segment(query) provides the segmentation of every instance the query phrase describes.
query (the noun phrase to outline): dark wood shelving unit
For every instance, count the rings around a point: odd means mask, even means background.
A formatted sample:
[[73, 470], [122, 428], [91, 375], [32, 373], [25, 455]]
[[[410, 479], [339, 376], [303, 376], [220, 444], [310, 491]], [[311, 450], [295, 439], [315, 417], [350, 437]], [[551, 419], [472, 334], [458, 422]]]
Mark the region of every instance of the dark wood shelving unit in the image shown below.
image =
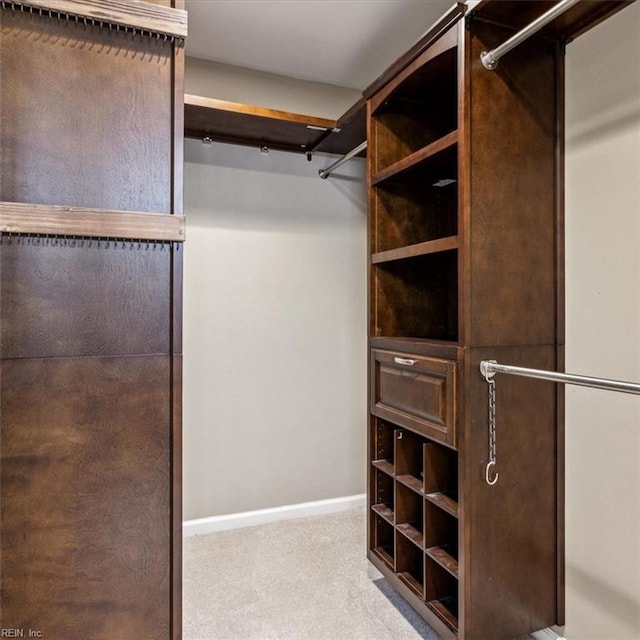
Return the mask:
[[[487, 386], [478, 369], [482, 358], [553, 370], [562, 364], [563, 340], [562, 192], [563, 78], [563, 41], [626, 4], [582, 2], [562, 20], [516, 47], [490, 72], [480, 62], [480, 53], [496, 47], [551, 3], [484, 0], [449, 12], [422, 40], [367, 90], [370, 278], [370, 460], [385, 460], [387, 494], [393, 481], [393, 515], [383, 525], [374, 505], [369, 512], [369, 559], [444, 640], [511, 640], [563, 621], [563, 477], [561, 403], [553, 385], [532, 388], [524, 381], [511, 379], [501, 382], [500, 416], [506, 428], [498, 433], [499, 483], [490, 487], [483, 476], [488, 459]], [[379, 462], [369, 465], [369, 504], [378, 504]], [[531, 522], [544, 523], [533, 532]]]

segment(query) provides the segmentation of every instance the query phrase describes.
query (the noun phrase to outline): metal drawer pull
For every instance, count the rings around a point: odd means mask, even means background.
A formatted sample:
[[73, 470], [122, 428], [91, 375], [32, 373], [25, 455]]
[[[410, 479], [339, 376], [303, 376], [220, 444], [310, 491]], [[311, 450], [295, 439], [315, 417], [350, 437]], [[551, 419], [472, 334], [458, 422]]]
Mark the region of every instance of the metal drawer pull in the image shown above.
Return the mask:
[[416, 360], [404, 358], [396, 357], [394, 357], [394, 363], [402, 365], [411, 366], [415, 365], [418, 361]]

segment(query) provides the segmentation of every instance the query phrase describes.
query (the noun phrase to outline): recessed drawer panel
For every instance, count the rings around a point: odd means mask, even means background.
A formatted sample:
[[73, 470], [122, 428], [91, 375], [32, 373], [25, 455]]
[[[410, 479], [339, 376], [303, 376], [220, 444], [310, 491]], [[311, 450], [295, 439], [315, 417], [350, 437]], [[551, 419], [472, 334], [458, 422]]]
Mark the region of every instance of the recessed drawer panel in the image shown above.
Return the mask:
[[373, 414], [455, 447], [457, 439], [456, 435], [456, 362], [448, 360], [372, 349], [371, 410]]

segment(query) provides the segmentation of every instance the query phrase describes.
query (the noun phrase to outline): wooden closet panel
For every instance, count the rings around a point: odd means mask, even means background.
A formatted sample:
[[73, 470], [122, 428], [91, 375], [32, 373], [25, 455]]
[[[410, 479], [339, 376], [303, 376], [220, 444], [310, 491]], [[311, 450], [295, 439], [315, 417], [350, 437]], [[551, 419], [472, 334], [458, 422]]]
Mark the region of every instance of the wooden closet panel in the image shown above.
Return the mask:
[[466, 386], [464, 392], [460, 456], [464, 537], [462, 550], [463, 589], [468, 595], [465, 606], [465, 640], [512, 640], [530, 632], [553, 625], [556, 620], [557, 504], [556, 481], [557, 477], [558, 445], [556, 430], [556, 389], [553, 383], [509, 376], [496, 376], [497, 435], [495, 472], [499, 474], [499, 481], [493, 487], [486, 484], [484, 477], [488, 456], [487, 384], [478, 372], [481, 359], [492, 359], [517, 365], [549, 370], [556, 369], [556, 349], [551, 346], [497, 347], [467, 350], [465, 354]]
[[474, 260], [467, 267], [471, 295], [466, 311], [469, 315], [465, 327], [468, 345], [554, 344], [556, 337], [556, 196], [557, 66], [558, 44], [532, 37], [503, 58], [495, 71], [489, 72], [478, 62], [481, 51], [490, 49], [508, 38], [512, 31], [476, 21], [472, 34], [466, 36], [470, 39], [468, 71], [470, 75], [471, 131], [470, 196], [473, 202], [467, 222], [460, 227], [468, 233]]
[[138, 640], [142, 638], [165, 640], [170, 636], [171, 542], [171, 449], [170, 356], [2, 360], [1, 391], [2, 570], [0, 627], [40, 630], [45, 638], [107, 640]]
[[169, 354], [171, 317], [177, 315], [171, 300], [171, 244], [77, 239], [5, 237], [0, 248], [0, 293], [3, 299], [0, 308], [1, 358], [35, 358], [73, 356], [143, 354]]
[[3, 90], [0, 94], [0, 136], [2, 140], [0, 200], [7, 201], [167, 213], [171, 213], [172, 149], [173, 44], [157, 38], [143, 38], [112, 30], [8, 10], [1, 10], [0, 57]]

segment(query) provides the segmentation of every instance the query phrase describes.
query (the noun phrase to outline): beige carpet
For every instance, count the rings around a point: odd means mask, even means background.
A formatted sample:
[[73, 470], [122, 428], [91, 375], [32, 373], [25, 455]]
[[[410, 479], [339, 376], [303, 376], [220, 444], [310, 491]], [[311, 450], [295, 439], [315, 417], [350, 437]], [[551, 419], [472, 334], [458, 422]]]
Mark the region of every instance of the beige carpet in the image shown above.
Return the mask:
[[356, 509], [344, 513], [293, 520], [188, 538], [184, 542], [184, 563], [183, 640], [440, 640], [431, 628], [388, 585], [379, 572], [368, 563], [365, 554], [365, 509]]
[[370, 566], [365, 557], [365, 516], [363, 508], [344, 513], [300, 519], [187, 538], [184, 547], [184, 640], [438, 640], [438, 636], [386, 583], [378, 572]]

